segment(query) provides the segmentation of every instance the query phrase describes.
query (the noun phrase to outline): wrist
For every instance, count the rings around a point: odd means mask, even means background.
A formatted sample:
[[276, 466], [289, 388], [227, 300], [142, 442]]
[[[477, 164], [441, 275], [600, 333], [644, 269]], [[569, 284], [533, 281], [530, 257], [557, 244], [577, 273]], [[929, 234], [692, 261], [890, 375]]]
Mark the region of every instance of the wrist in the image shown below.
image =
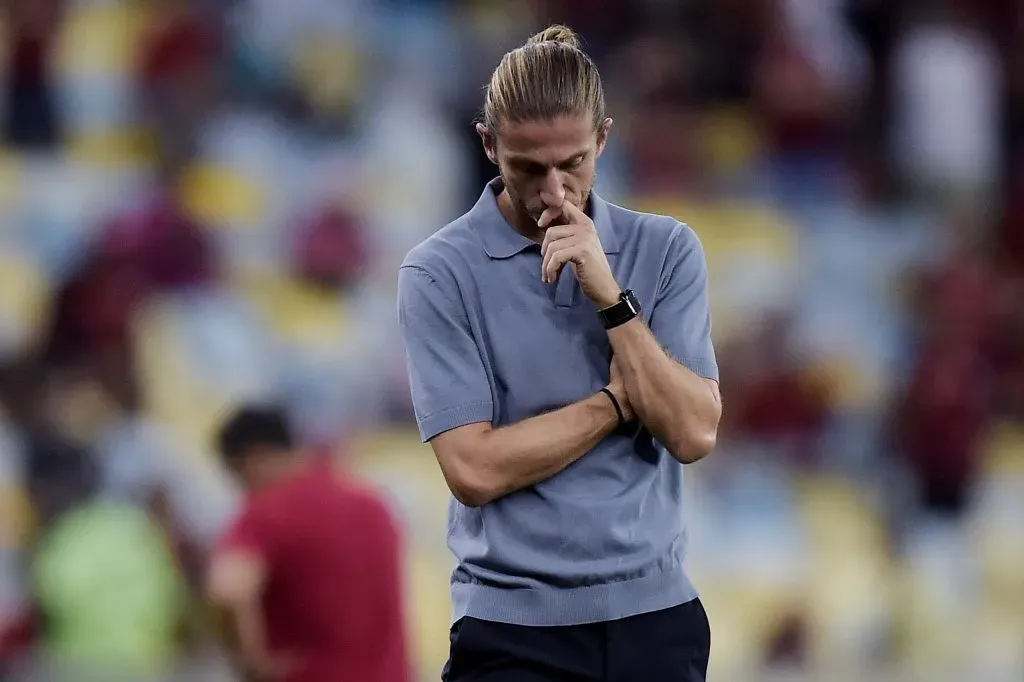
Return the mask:
[[593, 300], [598, 310], [600, 311], [615, 305], [620, 301], [622, 290], [617, 283], [614, 283], [595, 296]]

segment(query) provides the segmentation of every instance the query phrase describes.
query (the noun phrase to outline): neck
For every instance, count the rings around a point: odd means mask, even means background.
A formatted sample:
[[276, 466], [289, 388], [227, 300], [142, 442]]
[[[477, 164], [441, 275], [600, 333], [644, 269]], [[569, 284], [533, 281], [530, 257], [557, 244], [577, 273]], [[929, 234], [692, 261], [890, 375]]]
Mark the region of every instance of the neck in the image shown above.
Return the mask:
[[543, 242], [544, 231], [539, 228], [534, 220], [516, 207], [508, 193], [504, 188], [497, 198], [497, 202], [499, 209], [509, 224], [518, 232], [532, 241], [539, 243]]

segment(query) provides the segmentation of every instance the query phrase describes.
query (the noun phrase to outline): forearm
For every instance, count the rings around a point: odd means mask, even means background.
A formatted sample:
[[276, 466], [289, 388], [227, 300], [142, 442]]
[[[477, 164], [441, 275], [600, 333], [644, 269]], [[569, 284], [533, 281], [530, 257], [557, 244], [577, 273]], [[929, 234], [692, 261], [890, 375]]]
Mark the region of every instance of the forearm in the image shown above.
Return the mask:
[[705, 456], [714, 447], [720, 413], [718, 398], [704, 379], [677, 362], [667, 354], [641, 319], [636, 319], [609, 330], [609, 338], [633, 409], [650, 432], [682, 463], [691, 463]]
[[265, 625], [261, 609], [256, 603], [221, 605], [217, 610], [219, 616], [221, 639], [227, 653], [236, 665], [248, 672], [260, 674], [267, 667], [271, 657], [267, 649]]
[[577, 403], [504, 427], [487, 429], [457, 457], [449, 460], [449, 467], [460, 470], [444, 472], [449, 482], [460, 482], [452, 489], [459, 499], [470, 506], [478, 506], [550, 478], [583, 456], [614, 431], [618, 424], [618, 416], [609, 398], [600, 392]]

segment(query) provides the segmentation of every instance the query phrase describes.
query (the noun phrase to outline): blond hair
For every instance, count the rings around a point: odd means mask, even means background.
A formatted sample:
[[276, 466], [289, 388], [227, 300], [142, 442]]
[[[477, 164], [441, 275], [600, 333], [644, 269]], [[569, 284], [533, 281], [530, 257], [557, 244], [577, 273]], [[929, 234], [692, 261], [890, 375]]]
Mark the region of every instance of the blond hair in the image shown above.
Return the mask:
[[553, 25], [531, 37], [524, 45], [505, 54], [494, 71], [486, 91], [482, 121], [492, 131], [497, 132], [504, 121], [518, 122], [548, 120], [562, 116], [588, 115], [593, 119], [595, 130], [605, 118], [605, 103], [602, 82], [596, 65], [582, 49], [578, 36], [567, 26]]

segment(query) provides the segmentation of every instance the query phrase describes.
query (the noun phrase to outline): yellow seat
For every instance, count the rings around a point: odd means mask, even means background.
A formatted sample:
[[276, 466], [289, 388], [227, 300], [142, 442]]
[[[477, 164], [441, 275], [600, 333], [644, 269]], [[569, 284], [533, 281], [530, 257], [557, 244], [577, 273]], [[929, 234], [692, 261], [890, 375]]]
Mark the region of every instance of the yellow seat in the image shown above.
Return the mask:
[[147, 130], [140, 128], [125, 128], [116, 130], [74, 131], [68, 142], [69, 154], [73, 160], [84, 165], [107, 169], [118, 169], [134, 167], [151, 163], [156, 157], [156, 145], [154, 136]]
[[28, 254], [15, 249], [0, 250], [0, 323], [16, 332], [15, 342], [18, 347], [24, 348], [33, 343], [42, 330], [47, 319], [51, 286], [42, 269]]
[[1024, 424], [1006, 423], [999, 424], [991, 430], [984, 447], [985, 475], [1001, 478], [1007, 476], [1024, 476]]
[[16, 206], [20, 198], [21, 171], [18, 156], [0, 147], [0, 215]]
[[882, 378], [871, 374], [853, 359], [837, 355], [820, 358], [809, 370], [809, 378], [814, 381], [821, 382], [830, 388], [830, 396], [837, 407], [844, 409], [855, 409], [860, 407], [876, 405], [886, 398]]
[[128, 73], [135, 62], [137, 44], [146, 20], [146, 11], [139, 2], [99, 2], [74, 3], [67, 16], [60, 36], [57, 53], [56, 67], [60, 73], [77, 77]]
[[208, 449], [210, 436], [218, 424], [226, 405], [224, 399], [213, 394], [191, 363], [177, 331], [181, 323], [169, 307], [157, 303], [148, 307], [136, 320], [138, 345], [136, 354], [140, 379], [145, 392], [144, 400], [148, 411], [155, 419], [169, 428], [190, 447], [184, 448], [190, 452]]
[[745, 332], [750, 322], [747, 301], [734, 299], [732, 285], [754, 266], [765, 271], [764, 276], [783, 283], [796, 271], [798, 253], [796, 233], [785, 217], [769, 207], [753, 204], [685, 203], [674, 197], [641, 197], [632, 199], [638, 209], [672, 216], [686, 223], [698, 234], [705, 252], [708, 269], [710, 305], [715, 324], [716, 338], [728, 338]]
[[15, 485], [0, 485], [0, 550], [22, 549], [33, 530], [35, 523], [33, 509], [24, 489]]
[[450, 569], [442, 560], [430, 553], [414, 551], [409, 554], [408, 568], [409, 588], [406, 600], [412, 626], [409, 633], [416, 658], [417, 668], [422, 679], [436, 679], [449, 655], [449, 630], [451, 611], [448, 588]]
[[701, 133], [698, 137], [699, 142], [705, 150], [704, 157], [708, 159], [714, 168], [727, 173], [748, 167], [751, 161], [759, 152], [760, 144], [749, 114], [741, 109], [730, 107], [723, 107], [707, 116]]
[[329, 352], [339, 347], [339, 342], [347, 336], [348, 322], [344, 301], [332, 292], [326, 292], [287, 277], [269, 275], [247, 282], [243, 293], [259, 307], [267, 317], [271, 327], [287, 344], [313, 351]]
[[[701, 599], [707, 611], [712, 631], [711, 661], [708, 675], [709, 679], [738, 680], [748, 679], [759, 670], [766, 653], [766, 648], [786, 614], [789, 606], [789, 596], [775, 590], [752, 585], [745, 585], [727, 580], [700, 580]], [[715, 633], [729, 633], [725, 636], [715, 636]]]
[[347, 41], [338, 40], [332, 37], [313, 36], [304, 40], [293, 56], [291, 66], [296, 77], [316, 110], [326, 113], [342, 114], [354, 104], [362, 91], [361, 84], [364, 71], [361, 56]]
[[198, 163], [188, 168], [184, 173], [180, 189], [185, 207], [202, 222], [213, 227], [244, 228], [253, 225], [265, 215], [266, 211], [263, 189], [254, 181], [231, 167], [207, 163]]

